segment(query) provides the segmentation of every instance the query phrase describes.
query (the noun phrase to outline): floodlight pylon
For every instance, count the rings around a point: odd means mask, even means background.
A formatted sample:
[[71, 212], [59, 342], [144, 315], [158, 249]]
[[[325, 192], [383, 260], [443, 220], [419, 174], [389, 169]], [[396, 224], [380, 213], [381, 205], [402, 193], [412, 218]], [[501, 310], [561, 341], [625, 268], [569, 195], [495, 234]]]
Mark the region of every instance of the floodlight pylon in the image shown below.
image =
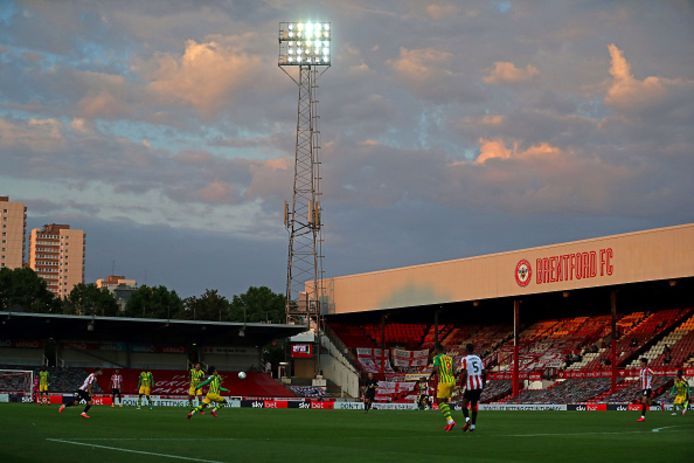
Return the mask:
[[324, 274], [323, 263], [323, 226], [321, 209], [320, 140], [317, 91], [319, 78], [330, 66], [330, 47], [332, 31], [329, 23], [280, 22], [279, 41], [280, 51], [278, 65], [298, 86], [297, 122], [295, 145], [293, 189], [291, 202], [285, 202], [284, 221], [289, 234], [285, 307], [287, 323], [305, 326], [320, 335], [321, 302], [324, 294], [322, 283]]

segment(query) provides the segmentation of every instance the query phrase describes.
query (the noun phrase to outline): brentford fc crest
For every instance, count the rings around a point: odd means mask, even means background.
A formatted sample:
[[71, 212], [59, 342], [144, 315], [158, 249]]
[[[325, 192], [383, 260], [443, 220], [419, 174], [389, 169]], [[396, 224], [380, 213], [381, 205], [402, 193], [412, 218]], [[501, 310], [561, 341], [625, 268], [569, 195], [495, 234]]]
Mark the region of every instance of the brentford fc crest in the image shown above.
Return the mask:
[[517, 264], [515, 270], [515, 279], [517, 283], [520, 287], [526, 287], [530, 283], [532, 275], [532, 269], [529, 261], [522, 259]]

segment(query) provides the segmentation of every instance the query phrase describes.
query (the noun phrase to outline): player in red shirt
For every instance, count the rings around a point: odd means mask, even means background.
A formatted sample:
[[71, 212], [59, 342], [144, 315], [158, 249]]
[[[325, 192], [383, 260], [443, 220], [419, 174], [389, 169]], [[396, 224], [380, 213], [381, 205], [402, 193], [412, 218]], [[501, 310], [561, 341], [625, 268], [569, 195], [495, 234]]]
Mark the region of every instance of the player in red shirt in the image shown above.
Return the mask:
[[641, 416], [637, 420], [637, 422], [641, 422], [645, 421], [646, 410], [650, 407], [652, 392], [652, 388], [653, 370], [647, 366], [648, 359], [643, 356], [640, 360], [641, 364], [641, 368], [639, 374], [639, 378], [641, 389], [640, 401], [642, 405], [641, 408]]

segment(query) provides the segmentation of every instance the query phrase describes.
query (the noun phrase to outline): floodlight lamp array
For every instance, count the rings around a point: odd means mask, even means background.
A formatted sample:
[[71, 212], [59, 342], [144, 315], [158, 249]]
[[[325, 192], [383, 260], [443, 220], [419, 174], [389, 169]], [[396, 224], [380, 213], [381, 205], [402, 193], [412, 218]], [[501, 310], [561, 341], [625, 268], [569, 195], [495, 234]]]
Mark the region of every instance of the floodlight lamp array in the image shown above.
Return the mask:
[[280, 22], [279, 41], [280, 46], [279, 55], [279, 65], [299, 66], [304, 65], [329, 66], [331, 62], [331, 23], [313, 22]]

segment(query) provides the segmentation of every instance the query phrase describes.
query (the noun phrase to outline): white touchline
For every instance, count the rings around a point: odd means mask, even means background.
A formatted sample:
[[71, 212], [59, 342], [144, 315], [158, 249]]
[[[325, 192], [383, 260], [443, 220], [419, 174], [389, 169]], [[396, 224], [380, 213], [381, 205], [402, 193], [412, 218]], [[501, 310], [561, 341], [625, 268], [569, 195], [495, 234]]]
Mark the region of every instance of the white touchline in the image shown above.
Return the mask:
[[48, 441], [66, 444], [111, 450], [116, 451], [154, 456], [166, 458], [183, 460], [204, 463], [224, 463], [220, 461], [210, 460], [174, 455], [145, 451], [128, 449], [81, 442], [76, 442], [67, 440], [50, 438], [45, 439]]
[[93, 438], [71, 437], [67, 437], [60, 439], [64, 441], [228, 441], [239, 440], [238, 438], [222, 437], [218, 438], [212, 437], [190, 438], [184, 438], [176, 437], [178, 438], [155, 437], [150, 438], [144, 437], [101, 437]]
[[553, 436], [560, 437], [564, 436], [567, 437], [574, 437], [590, 435], [612, 435], [635, 434], [654, 432], [656, 433], [662, 430], [680, 427], [683, 426], [664, 426], [666, 427], [654, 428], [649, 431], [645, 430], [623, 431], [616, 431], [612, 432], [608, 431], [581, 432], [577, 433], [550, 433], [528, 434], [519, 434], [507, 435], [504, 437], [549, 437]]
[[528, 434], [519, 434], [507, 435], [504, 437], [546, 437], [555, 436], [560, 437], [564, 436], [569, 437], [589, 435], [614, 435], [631, 434], [649, 432], [647, 431], [631, 431], [609, 432], [599, 432], [594, 432], [568, 433], [550, 433]]
[[656, 433], [661, 431], [661, 430], [673, 428], [680, 427], [675, 425], [674, 425], [672, 426], [667, 426], [658, 428], [654, 428], [653, 427], [652, 432], [656, 432]]

